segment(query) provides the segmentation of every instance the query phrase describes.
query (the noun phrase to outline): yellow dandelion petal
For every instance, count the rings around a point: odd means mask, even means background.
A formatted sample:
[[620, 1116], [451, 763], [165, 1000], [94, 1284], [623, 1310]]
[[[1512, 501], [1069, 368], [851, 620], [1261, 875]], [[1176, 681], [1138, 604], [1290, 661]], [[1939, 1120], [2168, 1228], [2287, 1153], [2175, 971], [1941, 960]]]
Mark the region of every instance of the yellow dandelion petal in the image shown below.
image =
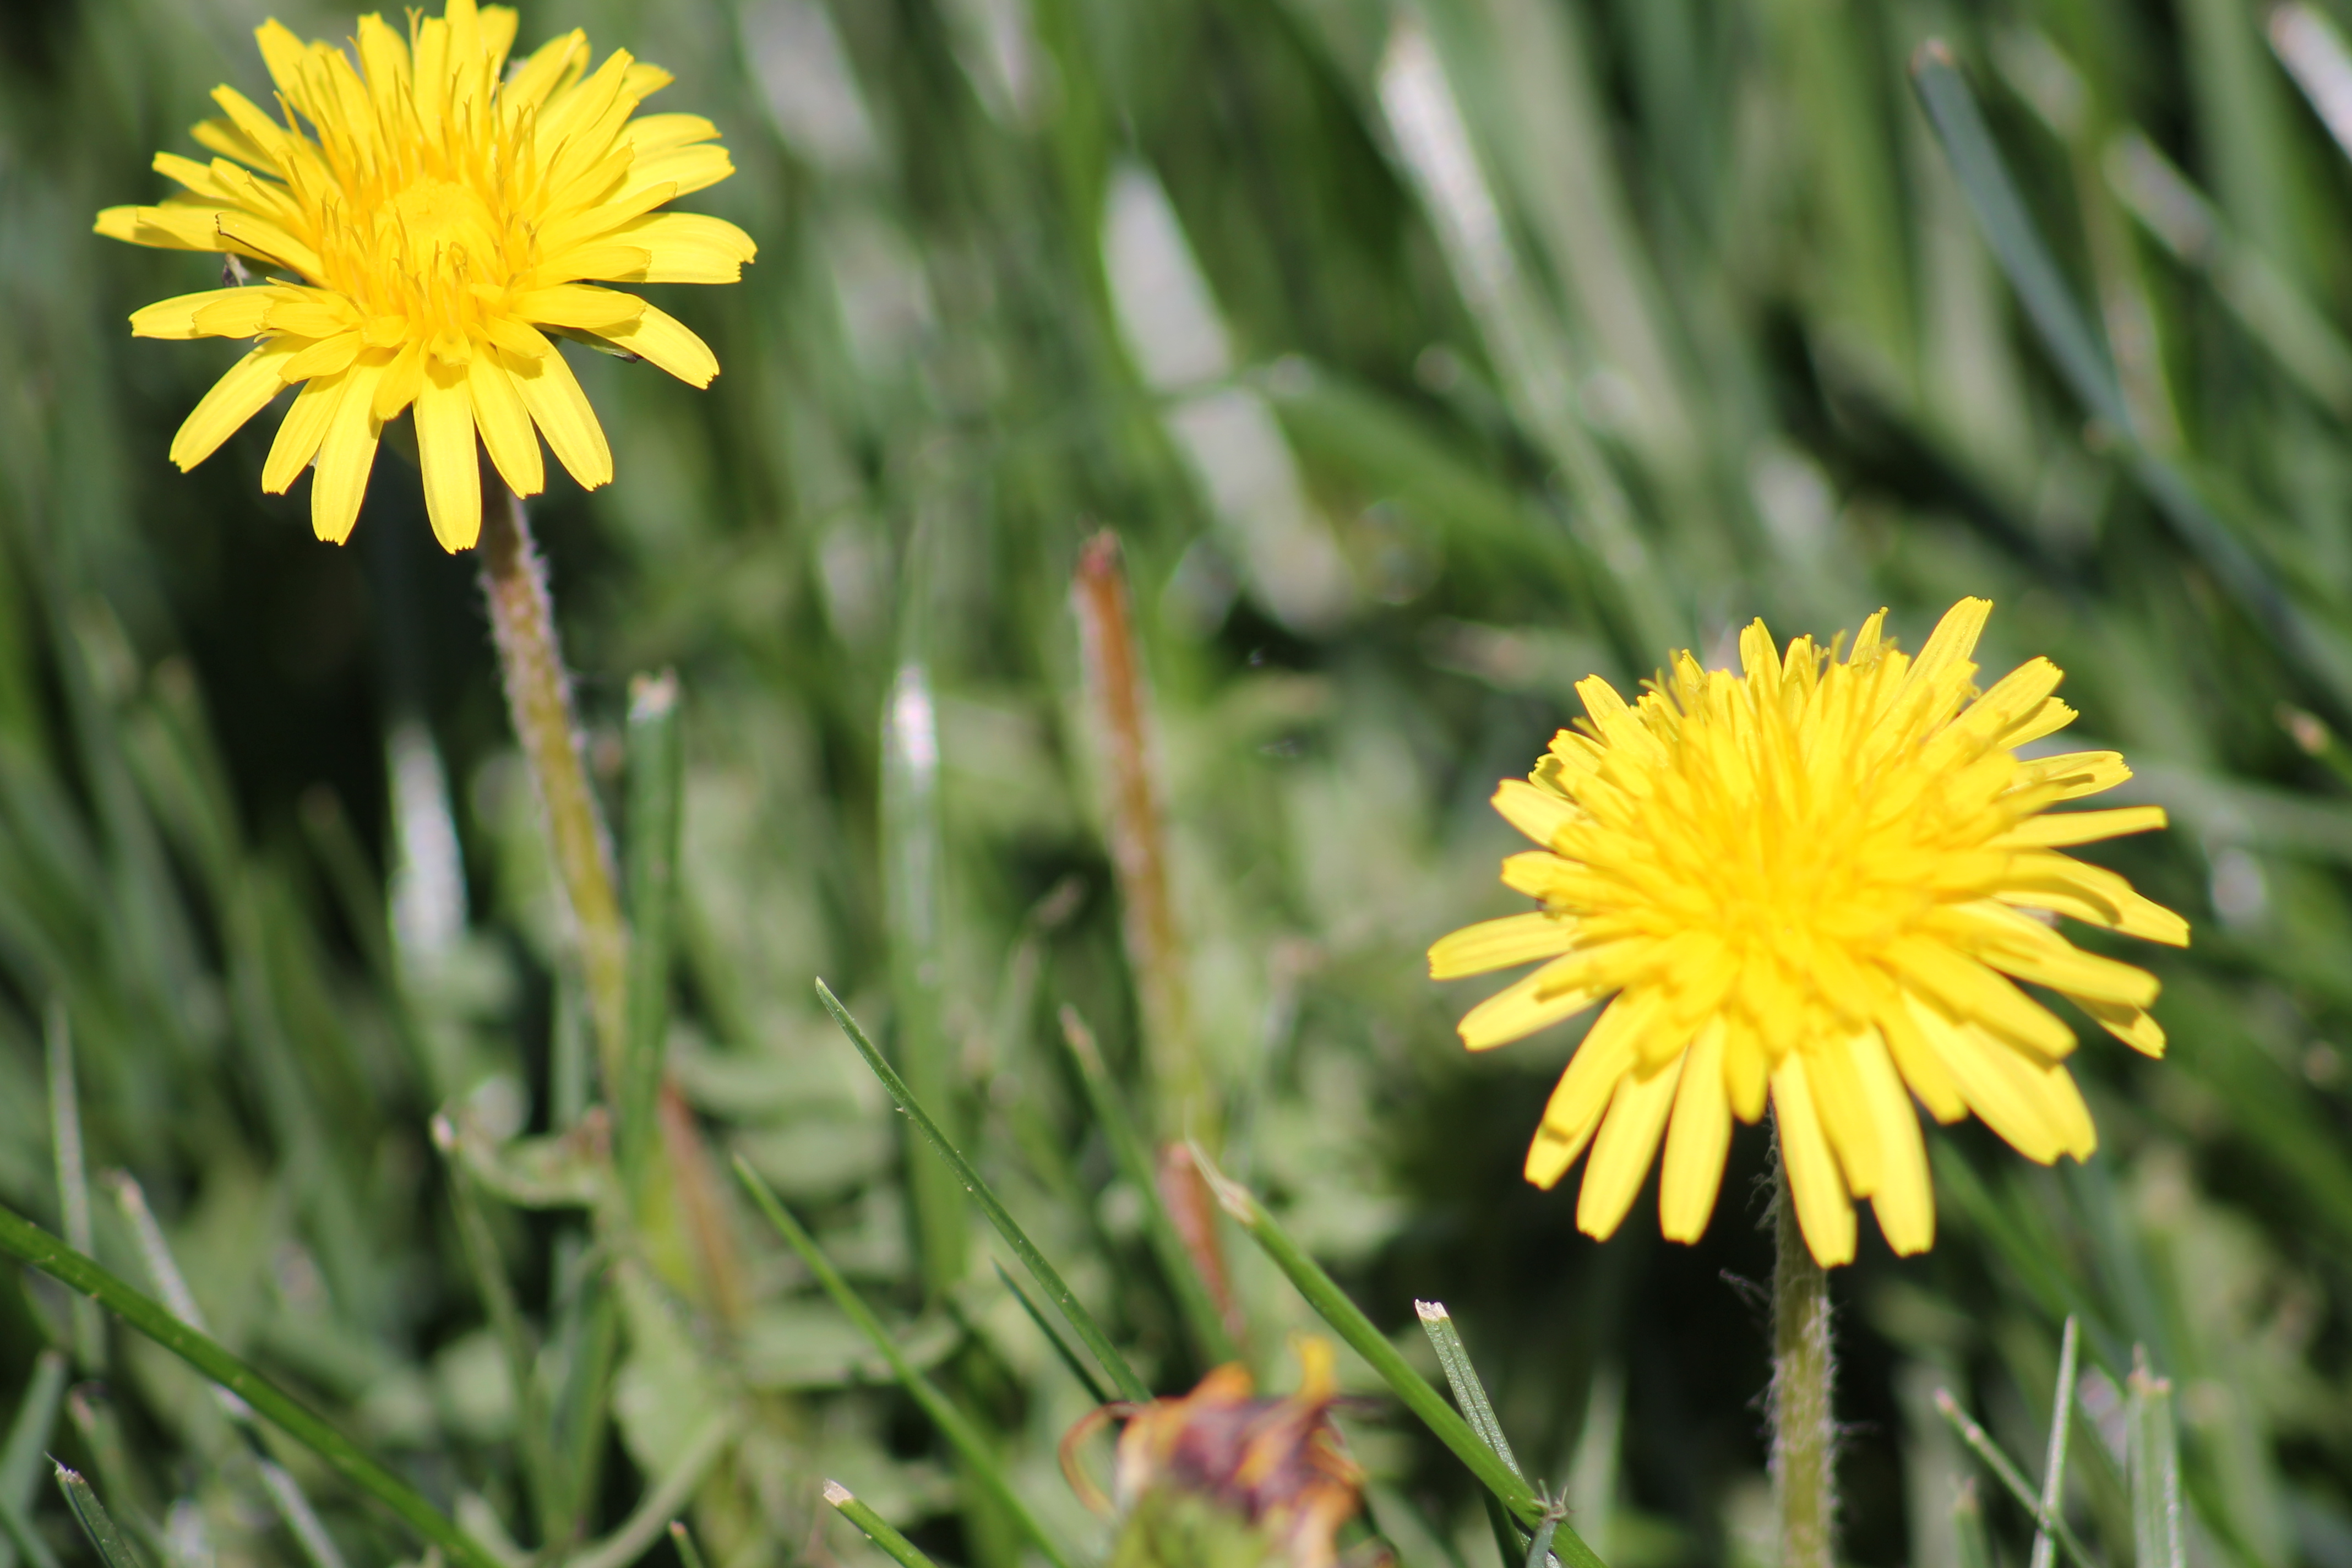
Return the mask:
[[1662, 1232], [1670, 1239], [1694, 1243], [1704, 1234], [1717, 1195], [1731, 1131], [1731, 1103], [1724, 1074], [1725, 1028], [1719, 1018], [1712, 1019], [1690, 1049], [1682, 1068], [1665, 1144], [1660, 1198]]
[[1432, 974], [1446, 979], [1548, 960], [1463, 1017], [1464, 1043], [1477, 1050], [1505, 1044], [1607, 1002], [1552, 1093], [1527, 1156], [1528, 1179], [1549, 1188], [1591, 1150], [1577, 1215], [1581, 1229], [1606, 1236], [1621, 1222], [1664, 1144], [1660, 1225], [1671, 1239], [1696, 1241], [1717, 1200], [1731, 1124], [1774, 1112], [1793, 1205], [1811, 1251], [1825, 1265], [1853, 1257], [1855, 1199], [1867, 1199], [1891, 1247], [1906, 1255], [1932, 1246], [1936, 1215], [1918, 1108], [1948, 1123], [1972, 1112], [2032, 1160], [2090, 1156], [2097, 1135], [2065, 1060], [2077, 1037], [2043, 997], [2053, 993], [2137, 1051], [2162, 1053], [2154, 974], [2068, 942], [2045, 918], [2059, 915], [2160, 944], [2185, 945], [2188, 923], [2111, 872], [2060, 851], [2166, 826], [2157, 806], [2053, 812], [2131, 777], [2116, 752], [2086, 752], [2025, 759], [2016, 750], [2072, 722], [2054, 663], [2032, 658], [1979, 689], [1975, 655], [1992, 606], [1967, 598], [1946, 614], [1916, 658], [1900, 652], [1874, 615], [1843, 654], [1803, 637], [1779, 646], [1760, 621], [1738, 637], [1738, 671], [1707, 670], [1685, 652], [1633, 701], [1595, 676], [1578, 685], [1588, 717], [1559, 735], [1528, 779], [1503, 782], [1494, 805], [1538, 847], [1506, 858], [1501, 879], [1543, 910], [1465, 928], [1431, 948]]
[[1614, 1232], [1637, 1194], [1659, 1147], [1684, 1068], [1679, 1054], [1647, 1077], [1630, 1072], [1621, 1078], [1593, 1145], [1579, 1200], [1576, 1223], [1583, 1233], [1603, 1239]]
[[1826, 1268], [1852, 1261], [1857, 1230], [1851, 1199], [1820, 1119], [1803, 1055], [1793, 1051], [1775, 1068], [1770, 1078], [1777, 1132], [1790, 1193], [1802, 1233], [1815, 1259]]
[[451, 0], [441, 17], [411, 13], [405, 34], [373, 14], [359, 19], [351, 53], [268, 22], [255, 35], [283, 120], [226, 86], [213, 94], [222, 114], [193, 130], [212, 162], [160, 153], [153, 167], [183, 189], [156, 205], [108, 207], [94, 230], [130, 244], [240, 255], [278, 276], [249, 286], [177, 296], [134, 313], [133, 335], [173, 339], [215, 336], [262, 340], [196, 406], [170, 449], [182, 469], [202, 461], [287, 384], [301, 385], [265, 462], [264, 489], [280, 494], [310, 468], [316, 532], [339, 542], [351, 533], [384, 422], [414, 407], [428, 514], [445, 548], [469, 548], [480, 530], [478, 445], [518, 494], [544, 485], [541, 437], [577, 482], [593, 489], [612, 478], [612, 453], [595, 413], [542, 327], [593, 335], [699, 388], [719, 373], [718, 359], [693, 331], [640, 299], [596, 282], [735, 282], [758, 247], [740, 227], [714, 216], [659, 209], [733, 173], [715, 125], [698, 114], [638, 112], [669, 73], [618, 51], [596, 65], [583, 33], [564, 34], [505, 70], [518, 26], [513, 9]]

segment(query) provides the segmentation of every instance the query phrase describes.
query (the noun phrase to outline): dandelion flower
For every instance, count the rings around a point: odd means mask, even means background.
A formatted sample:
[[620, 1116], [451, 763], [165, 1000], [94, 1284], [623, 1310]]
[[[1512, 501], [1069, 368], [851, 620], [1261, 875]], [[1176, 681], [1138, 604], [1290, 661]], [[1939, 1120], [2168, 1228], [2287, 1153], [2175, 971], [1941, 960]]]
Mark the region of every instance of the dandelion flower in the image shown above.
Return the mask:
[[613, 461], [599, 420], [547, 331], [601, 342], [703, 387], [719, 368], [707, 345], [671, 316], [606, 282], [733, 282], [756, 248], [740, 228], [712, 216], [656, 210], [733, 172], [710, 121], [691, 114], [635, 112], [671, 76], [618, 51], [592, 71], [587, 37], [575, 29], [505, 69], [518, 24], [513, 9], [450, 0], [441, 18], [412, 12], [406, 37], [373, 15], [361, 17], [350, 50], [300, 40], [273, 19], [257, 36], [278, 91], [278, 118], [225, 85], [212, 95], [225, 114], [194, 128], [212, 162], [160, 153], [153, 167], [184, 188], [157, 206], [114, 206], [98, 216], [96, 232], [144, 246], [225, 253], [260, 264], [268, 280], [169, 298], [131, 317], [135, 336], [258, 340], [194, 407], [169, 451], [183, 471], [203, 460], [287, 386], [299, 386], [264, 464], [263, 489], [281, 494], [313, 463], [312, 521], [320, 538], [341, 543], [353, 527], [383, 426], [412, 405], [427, 508], [437, 539], [453, 552], [477, 542], [481, 509], [476, 432], [506, 484], [525, 496], [544, 487], [539, 435], [584, 488], [610, 479]]
[[2164, 826], [2158, 806], [2053, 813], [2048, 808], [2118, 785], [2130, 772], [2114, 752], [2020, 757], [2016, 749], [2059, 731], [2076, 715], [2053, 694], [2062, 672], [2037, 658], [1979, 694], [1970, 657], [1991, 605], [1966, 598], [1949, 610], [1916, 658], [1895, 650], [1872, 616], [1843, 658], [1801, 637], [1780, 654], [1759, 620], [1740, 637], [1741, 674], [1703, 669], [1688, 653], [1632, 706], [1597, 676], [1578, 687], [1590, 717], [1559, 734], [1528, 781], [1504, 781], [1494, 805], [1539, 847], [1506, 859], [1502, 880], [1544, 908], [1454, 931], [1430, 950], [1432, 974], [1447, 979], [1549, 960], [1462, 1019], [1461, 1037], [1474, 1051], [1509, 1043], [1614, 996], [1590, 1028], [1550, 1098], [1525, 1163], [1528, 1180], [1548, 1189], [1591, 1147], [1577, 1212], [1580, 1229], [1604, 1238], [1622, 1222], [1664, 1141], [1660, 1219], [1669, 1239], [1696, 1241], [1715, 1207], [1733, 1117], [1753, 1123], [1770, 1101], [1798, 1217], [1811, 1253], [1823, 1266], [1851, 1261], [1856, 1238], [1852, 1198], [1867, 1198], [1892, 1248], [1911, 1255], [1933, 1244], [1934, 1200], [1913, 1096], [1948, 1124], [1972, 1111], [2025, 1156], [2042, 1163], [2095, 1151], [2093, 1121], [2064, 1064], [2074, 1032], [2014, 982], [2059, 992], [2108, 1031], [2149, 1057], [2163, 1052], [2151, 974], [2075, 947], [2053, 928], [2058, 915], [2158, 942], [2187, 945], [2187, 922], [2063, 847]]

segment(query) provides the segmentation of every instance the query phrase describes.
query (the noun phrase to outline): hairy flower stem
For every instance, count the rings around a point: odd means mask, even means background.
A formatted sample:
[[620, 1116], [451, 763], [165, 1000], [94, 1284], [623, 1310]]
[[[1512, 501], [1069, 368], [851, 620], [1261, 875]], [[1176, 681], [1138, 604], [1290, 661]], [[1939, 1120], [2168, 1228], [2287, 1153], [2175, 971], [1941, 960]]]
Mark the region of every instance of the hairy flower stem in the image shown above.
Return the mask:
[[1801, 1233], [1783, 1160], [1776, 1142], [1774, 1153], [1776, 1264], [1773, 1281], [1774, 1372], [1769, 1398], [1772, 1435], [1771, 1470], [1779, 1517], [1780, 1568], [1832, 1568], [1835, 1445], [1832, 1406], [1834, 1369], [1827, 1272], [1814, 1258]]
[[533, 542], [521, 502], [484, 463], [485, 513], [479, 545], [482, 576], [511, 719], [537, 795], [572, 923], [607, 1096], [617, 1100], [623, 1085], [627, 1030], [627, 931], [616, 893], [611, 847], [588, 776], [554, 623], [544, 563]]

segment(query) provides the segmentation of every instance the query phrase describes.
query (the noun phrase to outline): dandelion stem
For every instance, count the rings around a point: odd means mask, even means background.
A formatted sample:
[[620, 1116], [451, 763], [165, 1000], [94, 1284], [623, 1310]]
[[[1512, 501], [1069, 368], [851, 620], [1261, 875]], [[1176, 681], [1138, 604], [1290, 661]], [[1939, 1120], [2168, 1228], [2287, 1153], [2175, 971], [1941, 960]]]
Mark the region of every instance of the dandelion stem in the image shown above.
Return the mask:
[[538, 796], [572, 928], [608, 1097], [617, 1104], [622, 1096], [628, 1027], [627, 933], [616, 892], [611, 846], [588, 777], [553, 617], [544, 563], [533, 542], [521, 500], [491, 473], [484, 474], [485, 517], [480, 543], [482, 578], [513, 726]]
[[1771, 1468], [1779, 1516], [1780, 1568], [1832, 1568], [1835, 1509], [1834, 1436], [1832, 1405], [1834, 1370], [1827, 1273], [1812, 1256], [1800, 1228], [1784, 1162], [1776, 1142], [1774, 1157], [1776, 1263], [1773, 1284], [1774, 1369], [1769, 1405], [1772, 1432]]

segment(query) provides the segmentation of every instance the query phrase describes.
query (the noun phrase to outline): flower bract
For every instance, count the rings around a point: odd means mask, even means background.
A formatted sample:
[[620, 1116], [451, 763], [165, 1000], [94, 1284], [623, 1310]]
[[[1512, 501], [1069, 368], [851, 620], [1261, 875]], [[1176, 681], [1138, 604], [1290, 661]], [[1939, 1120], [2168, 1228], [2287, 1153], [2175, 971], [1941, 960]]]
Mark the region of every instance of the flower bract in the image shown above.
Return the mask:
[[311, 516], [319, 537], [341, 543], [354, 526], [383, 426], [412, 405], [425, 500], [436, 535], [452, 552], [475, 543], [481, 514], [477, 435], [500, 476], [520, 495], [544, 488], [540, 436], [579, 483], [593, 489], [613, 476], [603, 426], [549, 332], [588, 339], [644, 359], [698, 387], [719, 369], [699, 337], [646, 300], [602, 283], [733, 282], [756, 248], [740, 228], [713, 216], [656, 210], [732, 173], [714, 124], [696, 114], [636, 112], [670, 75], [618, 51], [593, 68], [587, 37], [574, 30], [507, 67], [518, 24], [514, 10], [452, 0], [440, 18], [411, 13], [405, 36], [374, 15], [361, 17], [349, 49], [302, 41], [274, 19], [257, 29], [260, 50], [278, 90], [275, 116], [226, 85], [213, 94], [224, 115], [194, 128], [211, 162], [160, 153], [153, 166], [184, 188], [159, 205], [110, 207], [98, 216], [96, 232], [142, 245], [227, 254], [257, 264], [261, 279], [163, 300], [130, 318], [136, 336], [257, 340], [193, 410], [169, 451], [184, 471], [205, 458], [287, 386], [299, 387], [265, 461], [263, 489], [282, 494], [313, 465]]
[[1697, 1240], [1716, 1204], [1733, 1120], [1757, 1121], [1769, 1101], [1793, 1203], [1811, 1250], [1823, 1265], [1850, 1261], [1856, 1244], [1853, 1198], [1868, 1198], [1893, 1249], [1914, 1254], [1933, 1244], [1935, 1205], [1914, 1098], [1941, 1122], [1974, 1114], [2031, 1160], [2089, 1156], [2096, 1133], [2064, 1060], [2076, 1043], [2073, 1028], [2016, 983], [2048, 988], [2142, 1053], [2161, 1055], [2165, 1036], [2148, 1012], [2158, 983], [2141, 969], [2077, 948], [2055, 929], [2057, 916], [2162, 943], [2186, 945], [2188, 924], [2112, 872], [2062, 853], [2068, 847], [2164, 826], [2160, 806], [2053, 812], [2131, 776], [2115, 752], [2020, 755], [2076, 716], [2054, 693], [2061, 670], [2036, 658], [1979, 693], [1970, 657], [1991, 605], [1966, 598], [1947, 614], [1916, 658], [1896, 650], [1874, 615], [1843, 657], [1801, 637], [1780, 652], [1759, 620], [1740, 637], [1741, 673], [1705, 669], [1687, 653], [1632, 705], [1597, 676], [1579, 685], [1589, 717], [1559, 734], [1529, 779], [1504, 781], [1494, 805], [1538, 847], [1507, 858], [1502, 879], [1543, 908], [1452, 932], [1430, 950], [1432, 973], [1442, 979], [1546, 961], [1463, 1018], [1459, 1033], [1474, 1051], [1518, 1039], [1603, 1003], [1549, 1100], [1526, 1161], [1527, 1178], [1549, 1188], [1590, 1149], [1577, 1211], [1580, 1229], [1605, 1237], [1623, 1220], [1664, 1142], [1660, 1221], [1668, 1238]]

